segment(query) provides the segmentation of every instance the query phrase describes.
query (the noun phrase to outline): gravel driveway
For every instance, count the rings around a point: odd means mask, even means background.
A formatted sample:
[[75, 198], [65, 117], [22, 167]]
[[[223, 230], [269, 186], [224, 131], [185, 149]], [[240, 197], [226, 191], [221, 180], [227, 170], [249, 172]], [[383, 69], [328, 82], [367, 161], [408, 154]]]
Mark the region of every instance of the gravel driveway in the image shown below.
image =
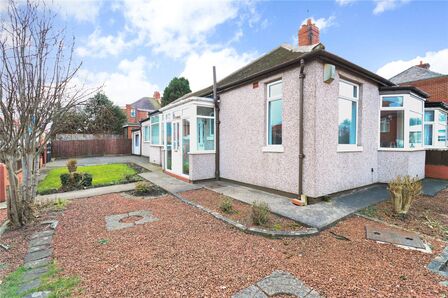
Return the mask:
[[[55, 258], [66, 274], [80, 276], [82, 290], [79, 296], [87, 297], [229, 297], [236, 292], [251, 285], [276, 270], [287, 271], [326, 297], [376, 297], [380, 296], [401, 297], [413, 296], [424, 297], [440, 296], [446, 289], [439, 285], [440, 277], [429, 272], [425, 267], [434, 257], [420, 252], [404, 250], [391, 245], [379, 244], [365, 240], [364, 226], [367, 220], [355, 217], [345, 220], [329, 230], [311, 238], [274, 240], [240, 232], [202, 212], [186, 205], [170, 196], [149, 200], [125, 199], [119, 193], [98, 197], [73, 201], [61, 217], [54, 241]], [[137, 210], [148, 210], [160, 220], [121, 230], [107, 231], [105, 227], [105, 216], [129, 212]], [[329, 231], [348, 237], [351, 241], [337, 240]], [[436, 253], [440, 252], [443, 244], [432, 241]]]

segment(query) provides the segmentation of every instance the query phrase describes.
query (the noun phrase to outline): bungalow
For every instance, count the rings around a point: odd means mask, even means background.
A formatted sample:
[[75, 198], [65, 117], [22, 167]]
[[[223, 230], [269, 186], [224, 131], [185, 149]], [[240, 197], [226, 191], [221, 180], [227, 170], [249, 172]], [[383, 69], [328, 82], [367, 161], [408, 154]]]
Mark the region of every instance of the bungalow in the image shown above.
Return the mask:
[[208, 88], [183, 96], [150, 116], [150, 123], [154, 119], [155, 141], [152, 145], [162, 149], [153, 160], [160, 161], [165, 172], [181, 179], [193, 182], [209, 179], [224, 179], [300, 197], [317, 197], [381, 182], [387, 182], [399, 175], [408, 175], [424, 178], [425, 169], [424, 132], [424, 104], [428, 95], [416, 87], [410, 86], [401, 87], [384, 78], [327, 51], [319, 41], [319, 30], [310, 20], [299, 29], [299, 47], [282, 45], [251, 63], [236, 71]]

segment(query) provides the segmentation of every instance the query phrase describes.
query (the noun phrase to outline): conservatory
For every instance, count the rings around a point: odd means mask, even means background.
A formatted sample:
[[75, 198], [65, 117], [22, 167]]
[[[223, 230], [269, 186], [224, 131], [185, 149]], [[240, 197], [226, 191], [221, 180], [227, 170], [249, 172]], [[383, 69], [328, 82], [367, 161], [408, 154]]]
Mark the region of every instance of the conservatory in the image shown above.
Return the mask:
[[179, 99], [160, 109], [163, 121], [163, 150], [162, 165], [165, 172], [172, 175], [187, 181], [195, 181], [213, 178], [215, 171], [215, 112], [213, 99], [209, 98], [195, 97], [190, 97], [183, 99]]

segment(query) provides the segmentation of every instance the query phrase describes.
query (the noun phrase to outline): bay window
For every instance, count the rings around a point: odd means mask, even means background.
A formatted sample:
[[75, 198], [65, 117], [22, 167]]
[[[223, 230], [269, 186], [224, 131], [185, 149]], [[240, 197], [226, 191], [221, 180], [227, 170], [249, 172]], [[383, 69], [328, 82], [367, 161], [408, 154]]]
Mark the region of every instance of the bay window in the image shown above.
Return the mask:
[[[344, 80], [340, 80], [339, 85], [338, 110], [338, 148], [342, 149], [357, 148], [358, 121], [359, 88], [358, 85]], [[388, 125], [385, 122], [384, 125]], [[384, 129], [388, 129], [385, 126]]]
[[267, 145], [282, 145], [282, 107], [282, 81], [277, 81], [267, 85]]
[[426, 147], [445, 148], [448, 146], [447, 135], [447, 112], [441, 109], [435, 109], [427, 108], [425, 112], [424, 123], [425, 130], [424, 133], [425, 145]]
[[423, 100], [412, 95], [408, 94], [398, 95], [385, 95], [381, 96], [380, 113], [380, 134], [379, 147], [382, 149], [417, 149], [423, 147], [423, 141], [426, 143], [432, 141], [426, 136], [426, 132], [432, 129], [431, 127], [423, 126], [423, 117], [427, 118], [432, 116], [423, 113]]
[[159, 145], [160, 143], [160, 115], [155, 115], [150, 118], [150, 124], [151, 130], [150, 128], [151, 134], [151, 144], [155, 145]]

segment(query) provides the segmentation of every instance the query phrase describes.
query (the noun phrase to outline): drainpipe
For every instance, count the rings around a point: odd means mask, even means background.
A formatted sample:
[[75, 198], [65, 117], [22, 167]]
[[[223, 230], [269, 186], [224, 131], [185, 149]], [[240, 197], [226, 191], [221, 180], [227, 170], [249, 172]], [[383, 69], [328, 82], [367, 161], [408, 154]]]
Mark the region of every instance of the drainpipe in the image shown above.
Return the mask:
[[215, 179], [218, 180], [220, 179], [220, 124], [220, 109], [219, 105], [220, 101], [219, 96], [217, 92], [216, 68], [214, 65], [213, 67], [213, 95], [215, 107]]
[[299, 172], [298, 189], [299, 199], [303, 202], [301, 203], [307, 204], [306, 196], [303, 192], [303, 165], [305, 156], [304, 153], [304, 82], [305, 76], [304, 69], [305, 63], [304, 59], [300, 59], [300, 73], [299, 77], [300, 83], [299, 106], [300, 107], [299, 124]]

